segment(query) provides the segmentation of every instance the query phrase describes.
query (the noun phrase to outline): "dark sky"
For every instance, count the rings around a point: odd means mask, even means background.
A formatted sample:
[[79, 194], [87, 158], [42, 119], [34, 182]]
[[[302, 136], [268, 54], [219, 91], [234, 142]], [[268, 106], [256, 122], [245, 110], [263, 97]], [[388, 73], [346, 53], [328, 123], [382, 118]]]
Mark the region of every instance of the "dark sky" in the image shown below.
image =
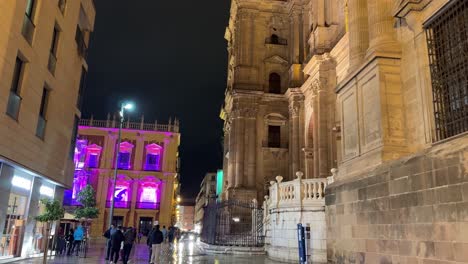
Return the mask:
[[222, 167], [222, 121], [218, 116], [223, 100], [226, 83], [227, 54], [226, 43], [223, 38], [229, 15], [229, 0], [176, 1], [146, 0], [96, 0], [97, 15], [88, 58], [89, 70], [82, 117], [86, 118], [93, 114], [95, 119], [105, 119], [108, 112], [116, 112], [120, 100], [129, 98], [137, 104], [137, 108], [130, 117], [137, 120], [143, 113], [148, 123], [157, 119], [159, 123], [167, 123], [170, 116], [177, 116], [181, 123], [181, 144], [180, 148], [182, 193], [183, 198], [195, 197], [204, 174]]

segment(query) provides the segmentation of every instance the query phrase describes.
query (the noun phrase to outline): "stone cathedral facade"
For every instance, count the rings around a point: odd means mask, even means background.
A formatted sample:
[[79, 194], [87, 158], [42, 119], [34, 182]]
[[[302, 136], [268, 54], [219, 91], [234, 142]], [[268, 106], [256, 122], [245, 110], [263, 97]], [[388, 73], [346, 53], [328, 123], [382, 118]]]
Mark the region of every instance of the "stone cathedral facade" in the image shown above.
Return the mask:
[[344, 263], [416, 263], [420, 259], [468, 262], [468, 86], [468, 0], [232, 0], [230, 21], [225, 33], [228, 44], [228, 77], [225, 101], [221, 115], [224, 120], [224, 199], [263, 200], [272, 181], [280, 174], [287, 181], [294, 180], [296, 171], [303, 171], [305, 179], [333, 177], [325, 192], [327, 256], [329, 262]]

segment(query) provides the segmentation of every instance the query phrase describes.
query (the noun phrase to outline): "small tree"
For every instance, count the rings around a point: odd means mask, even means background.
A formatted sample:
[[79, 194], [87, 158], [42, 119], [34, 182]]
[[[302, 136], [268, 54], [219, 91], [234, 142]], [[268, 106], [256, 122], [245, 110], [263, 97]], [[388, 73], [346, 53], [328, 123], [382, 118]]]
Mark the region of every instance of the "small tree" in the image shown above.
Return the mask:
[[45, 212], [41, 215], [37, 216], [35, 219], [40, 222], [45, 223], [46, 227], [46, 232], [44, 242], [44, 249], [43, 264], [47, 263], [48, 242], [48, 238], [50, 230], [50, 224], [64, 217], [65, 211], [61, 203], [57, 200], [47, 199], [45, 198], [40, 200], [40, 203], [44, 205], [45, 207]]
[[88, 185], [77, 194], [77, 200], [82, 206], [76, 209], [75, 212], [75, 218], [78, 219], [82, 218], [91, 219], [97, 218], [99, 214], [99, 209], [95, 207], [96, 205], [95, 192], [92, 186], [88, 184]]

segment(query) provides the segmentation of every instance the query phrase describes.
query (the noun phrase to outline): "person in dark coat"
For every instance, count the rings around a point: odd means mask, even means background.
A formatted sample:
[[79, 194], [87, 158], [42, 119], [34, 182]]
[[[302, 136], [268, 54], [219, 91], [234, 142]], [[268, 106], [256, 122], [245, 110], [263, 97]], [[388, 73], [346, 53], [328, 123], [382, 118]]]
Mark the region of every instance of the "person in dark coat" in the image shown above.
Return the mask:
[[115, 232], [111, 237], [111, 257], [110, 255], [111, 264], [114, 263], [116, 264], [118, 262], [120, 249], [121, 249], [122, 242], [123, 242], [125, 238], [121, 230], [122, 230], [122, 226], [119, 226]]
[[103, 235], [107, 240], [106, 243], [106, 256], [105, 260], [109, 260], [111, 252], [111, 236], [115, 233], [117, 229], [116, 229], [114, 224], [111, 224], [110, 228], [107, 230], [106, 231]]
[[151, 237], [152, 249], [152, 253], [150, 263], [159, 263], [159, 259], [161, 251], [161, 244], [162, 244], [164, 240], [164, 236], [160, 229], [159, 225], [156, 225], [155, 229], [152, 233]]
[[74, 241], [74, 230], [75, 229], [71, 228], [68, 233], [66, 237], [67, 247], [67, 255], [69, 256], [71, 255], [71, 251]]
[[136, 233], [134, 229], [132, 227], [128, 227], [124, 234], [124, 246], [122, 255], [122, 259], [124, 264], [127, 264], [132, 247], [136, 237]]
[[152, 257], [152, 234], [155, 230], [155, 227], [153, 227], [152, 230], [150, 230], [147, 236], [147, 243], [146, 241], [148, 248], [149, 246], [149, 260], [151, 263]]

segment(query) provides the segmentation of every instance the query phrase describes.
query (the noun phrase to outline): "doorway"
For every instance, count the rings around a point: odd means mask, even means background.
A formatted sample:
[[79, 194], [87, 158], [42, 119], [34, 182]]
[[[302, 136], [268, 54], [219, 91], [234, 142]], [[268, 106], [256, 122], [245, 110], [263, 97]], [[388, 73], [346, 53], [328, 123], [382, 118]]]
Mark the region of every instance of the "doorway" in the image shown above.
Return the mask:
[[147, 236], [149, 232], [152, 228], [153, 217], [140, 217], [139, 220], [139, 230], [137, 230], [145, 236]]

